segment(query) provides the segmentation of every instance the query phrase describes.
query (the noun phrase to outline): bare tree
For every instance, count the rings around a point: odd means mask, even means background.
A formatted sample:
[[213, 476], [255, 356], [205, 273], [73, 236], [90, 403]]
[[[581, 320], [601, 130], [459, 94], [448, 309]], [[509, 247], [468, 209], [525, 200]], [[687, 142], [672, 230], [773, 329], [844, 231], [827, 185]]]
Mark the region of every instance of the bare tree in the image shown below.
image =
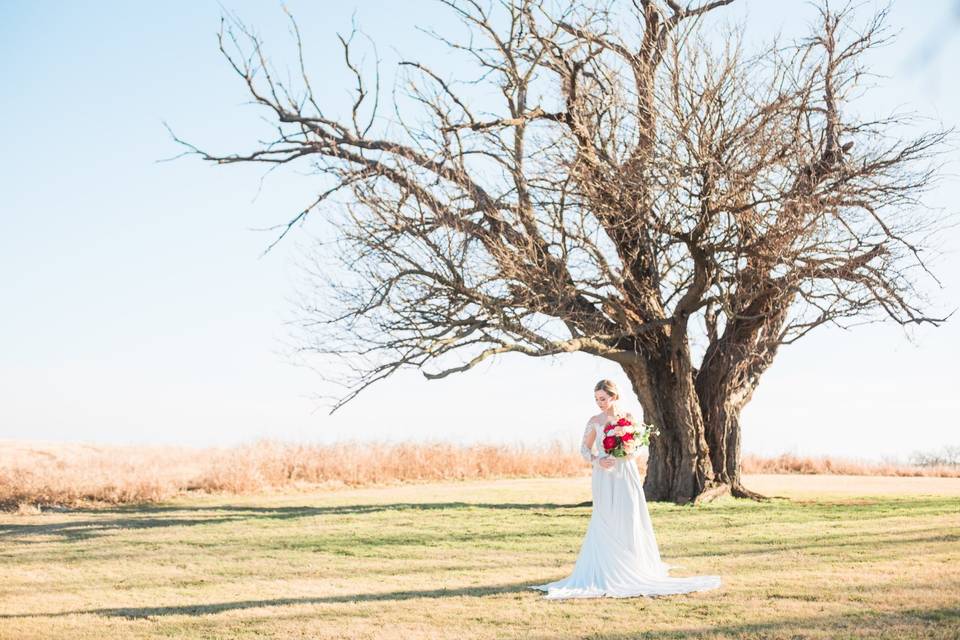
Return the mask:
[[[488, 358], [511, 351], [537, 357], [580, 351], [616, 362], [630, 379], [647, 419], [661, 429], [651, 445], [644, 490], [649, 500], [699, 501], [725, 492], [754, 497], [740, 482], [740, 413], [779, 349], [826, 323], [891, 319], [903, 325], [944, 322], [923, 312], [915, 271], [932, 276], [920, 254], [944, 221], [922, 207], [920, 197], [937, 176], [934, 160], [947, 133], [939, 130], [904, 139], [895, 136], [909, 117], [865, 118], [843, 112], [864, 82], [864, 54], [886, 39], [882, 12], [856, 30], [851, 10], [820, 9], [818, 27], [804, 40], [746, 56], [737, 29], [720, 45], [699, 35], [703, 16], [733, 1], [722, 0], [684, 7], [674, 1], [634, 0], [627, 21], [607, 3], [579, 2], [554, 10], [528, 0], [499, 0], [485, 7], [475, 0], [440, 0], [471, 29], [467, 44], [436, 36], [474, 62], [479, 75], [468, 83], [449, 81], [423, 61], [402, 61], [418, 111], [399, 109], [387, 125], [380, 118], [379, 78], [360, 73], [350, 38], [339, 38], [356, 86], [352, 112], [341, 119], [326, 113], [314, 95], [295, 21], [301, 84], [295, 91], [270, 69], [258, 38], [236, 19], [223, 22], [220, 48], [253, 97], [276, 120], [277, 138], [248, 153], [218, 156], [182, 142], [205, 160], [220, 163], [288, 163], [307, 158], [332, 184], [282, 228], [281, 236], [339, 191], [350, 195], [338, 221], [338, 248], [321, 254], [340, 265], [316, 269], [317, 297], [307, 304], [311, 351], [342, 359], [352, 372], [334, 411], [371, 384], [409, 366], [433, 379], [468, 370]], [[464, 86], [493, 88], [498, 111], [482, 110], [457, 88]], [[699, 330], [708, 345], [697, 367], [690, 342]]]

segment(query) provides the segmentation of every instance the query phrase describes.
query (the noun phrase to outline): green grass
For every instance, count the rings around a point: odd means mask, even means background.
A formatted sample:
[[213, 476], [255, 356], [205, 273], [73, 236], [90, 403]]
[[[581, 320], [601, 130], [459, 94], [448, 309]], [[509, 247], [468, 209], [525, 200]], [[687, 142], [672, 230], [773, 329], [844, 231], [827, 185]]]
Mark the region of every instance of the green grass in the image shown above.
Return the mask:
[[664, 560], [684, 566], [674, 574], [717, 573], [724, 579], [720, 590], [662, 598], [545, 601], [527, 586], [562, 578], [571, 571], [589, 516], [589, 478], [469, 482], [268, 496], [187, 497], [159, 505], [28, 516], [0, 515], [0, 638], [376, 638], [662, 638], [960, 638], [960, 498], [956, 495], [809, 496], [758, 503], [726, 499], [696, 508], [651, 503], [650, 508]]

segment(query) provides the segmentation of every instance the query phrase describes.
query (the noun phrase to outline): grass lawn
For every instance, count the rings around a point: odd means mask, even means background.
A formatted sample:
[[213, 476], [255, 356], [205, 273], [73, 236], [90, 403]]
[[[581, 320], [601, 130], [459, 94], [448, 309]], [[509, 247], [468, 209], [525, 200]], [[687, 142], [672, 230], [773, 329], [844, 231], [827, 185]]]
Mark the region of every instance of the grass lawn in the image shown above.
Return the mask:
[[0, 514], [0, 639], [67, 638], [74, 640], [126, 638], [617, 638], [657, 637], [696, 638], [960, 638], [960, 479], [820, 476], [748, 476], [746, 486], [780, 497], [762, 504], [726, 498], [697, 508], [650, 504], [663, 559], [683, 566], [674, 575], [720, 574], [724, 583], [720, 590], [661, 598], [548, 601], [527, 586], [565, 577], [572, 568], [589, 516], [589, 478], [482, 481], [261, 496], [186, 497], [158, 505], [26, 515]]

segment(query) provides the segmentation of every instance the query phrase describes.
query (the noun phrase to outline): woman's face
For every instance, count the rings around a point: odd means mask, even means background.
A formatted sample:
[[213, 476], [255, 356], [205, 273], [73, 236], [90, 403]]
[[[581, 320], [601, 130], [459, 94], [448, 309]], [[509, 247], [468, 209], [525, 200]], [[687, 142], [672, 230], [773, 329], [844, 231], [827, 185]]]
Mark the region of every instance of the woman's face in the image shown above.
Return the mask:
[[597, 390], [595, 393], [595, 400], [599, 408], [603, 411], [607, 411], [610, 406], [614, 403], [615, 397], [608, 394], [602, 390]]

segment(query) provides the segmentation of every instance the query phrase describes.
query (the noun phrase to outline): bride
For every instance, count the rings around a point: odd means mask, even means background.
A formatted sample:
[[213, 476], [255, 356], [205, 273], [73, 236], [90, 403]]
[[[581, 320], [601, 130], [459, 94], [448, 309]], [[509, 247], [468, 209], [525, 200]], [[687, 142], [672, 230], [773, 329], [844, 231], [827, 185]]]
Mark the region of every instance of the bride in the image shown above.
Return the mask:
[[564, 579], [530, 588], [546, 591], [545, 599], [648, 596], [668, 595], [713, 589], [720, 586], [720, 576], [671, 577], [668, 572], [671, 566], [661, 561], [642, 487], [643, 482], [634, 460], [636, 451], [623, 459], [605, 455], [602, 443], [604, 426], [623, 417], [638, 425], [630, 413], [620, 412], [617, 403], [619, 395], [615, 382], [604, 379], [595, 386], [595, 399], [602, 412], [588, 420], [581, 446], [581, 455], [592, 464], [592, 514], [572, 574]]

